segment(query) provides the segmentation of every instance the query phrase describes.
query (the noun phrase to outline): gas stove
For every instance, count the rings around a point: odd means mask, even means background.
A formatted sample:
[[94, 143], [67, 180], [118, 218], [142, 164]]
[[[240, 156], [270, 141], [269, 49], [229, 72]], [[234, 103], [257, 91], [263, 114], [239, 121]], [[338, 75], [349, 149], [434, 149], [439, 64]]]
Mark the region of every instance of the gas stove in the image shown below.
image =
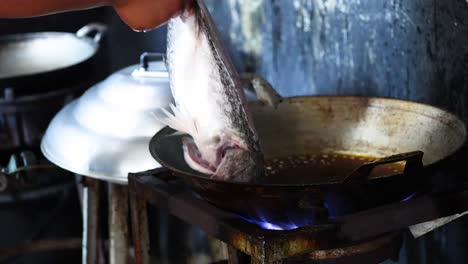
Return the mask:
[[30, 150], [27, 150], [11, 154], [8, 163], [0, 168], [0, 205], [12, 204], [20, 202], [30, 202], [36, 200], [40, 200], [50, 196], [55, 196], [67, 189], [74, 188], [75, 184], [73, 174], [63, 170], [52, 164], [40, 155]]
[[341, 216], [322, 222], [299, 226], [279, 227], [274, 223], [253, 221], [232, 213], [220, 209], [201, 199], [168, 171], [163, 168], [129, 175], [129, 191], [131, 199], [136, 263], [144, 263], [148, 246], [146, 226], [146, 204], [167, 209], [170, 214], [202, 230], [208, 235], [226, 243], [229, 250], [229, 263], [302, 263], [306, 262], [319, 263], [376, 263], [389, 259], [397, 260], [402, 241], [402, 234], [409, 228], [416, 233], [425, 225], [434, 228], [434, 222], [427, 222], [432, 220], [453, 215], [468, 210], [468, 192], [434, 193], [423, 195], [414, 195], [404, 200], [359, 212]]

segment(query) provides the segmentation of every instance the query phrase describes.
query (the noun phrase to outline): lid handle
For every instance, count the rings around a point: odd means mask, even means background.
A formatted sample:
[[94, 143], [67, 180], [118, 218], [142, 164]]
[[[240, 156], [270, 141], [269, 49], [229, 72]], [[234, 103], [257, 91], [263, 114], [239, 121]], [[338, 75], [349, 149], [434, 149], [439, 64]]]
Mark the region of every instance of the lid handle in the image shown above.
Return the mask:
[[[93, 38], [94, 42], [99, 43], [101, 39], [103, 34], [107, 31], [107, 26], [101, 23], [91, 23], [87, 25], [86, 25], [78, 30], [75, 35], [80, 38], [84, 37], [88, 37]], [[94, 33], [94, 37], [90, 36]]]
[[157, 53], [145, 52], [141, 54], [140, 59], [140, 67], [146, 71], [148, 70], [149, 66], [149, 62], [153, 60], [158, 61], [164, 61], [162, 62], [166, 63], [166, 58], [164, 54], [162, 53]]
[[164, 64], [166, 64], [166, 59], [165, 54], [161, 53], [157, 53], [145, 52], [141, 54], [140, 59], [140, 65], [139, 69], [135, 70], [132, 74], [137, 77], [168, 77], [168, 72], [166, 71], [150, 71], [149, 69], [149, 65], [150, 61], [163, 61]]

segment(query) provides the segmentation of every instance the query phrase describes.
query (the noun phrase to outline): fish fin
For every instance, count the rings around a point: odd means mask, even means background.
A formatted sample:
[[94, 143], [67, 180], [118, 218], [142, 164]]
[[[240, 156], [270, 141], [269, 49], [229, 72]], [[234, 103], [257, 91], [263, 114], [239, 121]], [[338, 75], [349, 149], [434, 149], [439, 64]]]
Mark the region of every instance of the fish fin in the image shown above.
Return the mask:
[[172, 113], [165, 109], [161, 109], [163, 114], [162, 116], [154, 115], [157, 120], [165, 125], [169, 126], [173, 129], [190, 135], [195, 138], [198, 133], [198, 129], [195, 120], [191, 116], [188, 111], [184, 108], [179, 106], [175, 106], [174, 104], [170, 104], [170, 106]]
[[244, 73], [241, 75], [241, 79], [244, 85], [252, 87], [259, 101], [260, 101], [272, 107], [277, 108], [279, 104], [283, 101], [283, 99], [280, 94], [276, 91], [268, 81], [260, 76], [254, 73]]

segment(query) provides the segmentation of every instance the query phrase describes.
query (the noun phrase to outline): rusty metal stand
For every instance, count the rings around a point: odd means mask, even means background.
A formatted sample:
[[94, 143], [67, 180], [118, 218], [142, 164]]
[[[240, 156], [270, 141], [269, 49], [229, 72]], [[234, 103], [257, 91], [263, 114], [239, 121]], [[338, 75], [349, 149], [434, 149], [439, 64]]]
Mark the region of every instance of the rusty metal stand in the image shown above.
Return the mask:
[[[101, 218], [103, 209], [100, 189], [103, 182], [99, 180], [89, 177], [84, 177], [84, 185], [83, 190], [79, 192], [82, 199], [83, 225], [82, 264], [96, 264], [105, 263], [104, 248], [104, 240], [102, 236]], [[109, 264], [126, 264], [129, 262], [128, 241], [129, 232], [128, 227], [128, 189], [126, 185], [110, 184], [109, 185], [108, 221], [109, 233]]]
[[250, 260], [249, 256], [239, 251], [234, 247], [232, 246], [228, 246], [228, 264], [239, 264], [246, 263]]
[[128, 264], [128, 225], [127, 221], [128, 211], [128, 196], [127, 185], [109, 184], [109, 195], [110, 199], [109, 204], [109, 230], [110, 234], [109, 238], [110, 242], [109, 249], [109, 258], [111, 264]]
[[[241, 220], [236, 216], [225, 212], [207, 203], [193, 197], [192, 193], [187, 193], [186, 189], [171, 185], [153, 175], [163, 171], [165, 169], [156, 169], [152, 173], [137, 175], [139, 174], [129, 174], [129, 193], [130, 197], [133, 238], [136, 264], [148, 263], [149, 257], [148, 223], [146, 210], [148, 204], [164, 207], [168, 207], [170, 213], [179, 218], [204, 230], [206, 234], [227, 243], [232, 246], [230, 250], [230, 263], [246, 263], [245, 261], [252, 263], [274, 263], [291, 256], [316, 250], [327, 245], [320, 239], [326, 240], [330, 232], [335, 230], [320, 227], [313, 231], [307, 230], [277, 232], [262, 229], [254, 225]], [[244, 256], [240, 252], [250, 255], [250, 258]], [[279, 251], [284, 248], [291, 248], [286, 251]]]
[[223, 242], [215, 238], [209, 237], [208, 236], [208, 241], [211, 252], [211, 255], [214, 261], [221, 261], [227, 259], [228, 259], [229, 254], [229, 250], [227, 245]]
[[[146, 201], [140, 197], [135, 193], [129, 191], [131, 211], [131, 218], [133, 239], [135, 260], [135, 264], [149, 264], [150, 257], [149, 256], [149, 238], [148, 229], [147, 206]], [[130, 190], [132, 188], [129, 186]]]
[[129, 175], [129, 191], [131, 199], [131, 212], [134, 231], [135, 257], [138, 264], [148, 262], [148, 222], [146, 216], [146, 208], [147, 204], [166, 209], [173, 215], [184, 221], [201, 229], [208, 235], [229, 244], [229, 263], [281, 263], [299, 258], [325, 263], [343, 263], [343, 260], [356, 259], [351, 263], [375, 263], [391, 258], [397, 258], [401, 242], [401, 232], [413, 225], [462, 212], [468, 211], [468, 190], [446, 193], [432, 193], [416, 197], [404, 202], [397, 202], [338, 217], [327, 222], [289, 230], [265, 230], [231, 213], [224, 211], [197, 197], [178, 179], [174, 177], [166, 170], [160, 169]]
[[101, 260], [100, 239], [99, 213], [100, 211], [100, 182], [94, 178], [85, 177], [85, 184], [82, 191], [83, 201], [83, 233], [82, 256], [82, 264], [99, 264]]
[[[27, 243], [7, 248], [0, 248], [0, 255], [2, 258], [21, 255], [39, 252], [44, 251], [67, 250], [71, 250], [80, 249], [82, 245], [82, 238], [70, 238], [68, 239], [46, 240], [40, 240], [27, 242]], [[3, 263], [3, 261], [0, 257], [0, 262]]]

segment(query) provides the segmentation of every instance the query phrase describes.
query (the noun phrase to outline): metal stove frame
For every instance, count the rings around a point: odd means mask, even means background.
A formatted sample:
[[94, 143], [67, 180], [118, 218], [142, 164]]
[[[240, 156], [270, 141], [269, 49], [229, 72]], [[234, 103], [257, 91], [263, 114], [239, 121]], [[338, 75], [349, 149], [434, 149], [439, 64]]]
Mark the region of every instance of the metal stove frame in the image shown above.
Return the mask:
[[135, 264], [149, 263], [149, 249], [147, 204], [168, 209], [171, 214], [192, 225], [199, 227], [208, 235], [227, 243], [229, 251], [229, 263], [283, 263], [283, 260], [305, 255], [316, 261], [347, 255], [352, 253], [377, 250], [375, 241], [386, 241], [381, 248], [386, 248], [383, 253], [385, 258], [398, 258], [399, 246], [387, 246], [401, 244], [401, 238], [399, 234], [410, 226], [459, 213], [468, 210], [468, 191], [421, 195], [404, 202], [394, 203], [336, 218], [326, 223], [320, 223], [291, 230], [265, 230], [231, 213], [222, 210], [196, 197], [179, 179], [174, 177], [165, 167], [144, 172], [129, 174], [129, 191], [133, 237], [135, 253]]

